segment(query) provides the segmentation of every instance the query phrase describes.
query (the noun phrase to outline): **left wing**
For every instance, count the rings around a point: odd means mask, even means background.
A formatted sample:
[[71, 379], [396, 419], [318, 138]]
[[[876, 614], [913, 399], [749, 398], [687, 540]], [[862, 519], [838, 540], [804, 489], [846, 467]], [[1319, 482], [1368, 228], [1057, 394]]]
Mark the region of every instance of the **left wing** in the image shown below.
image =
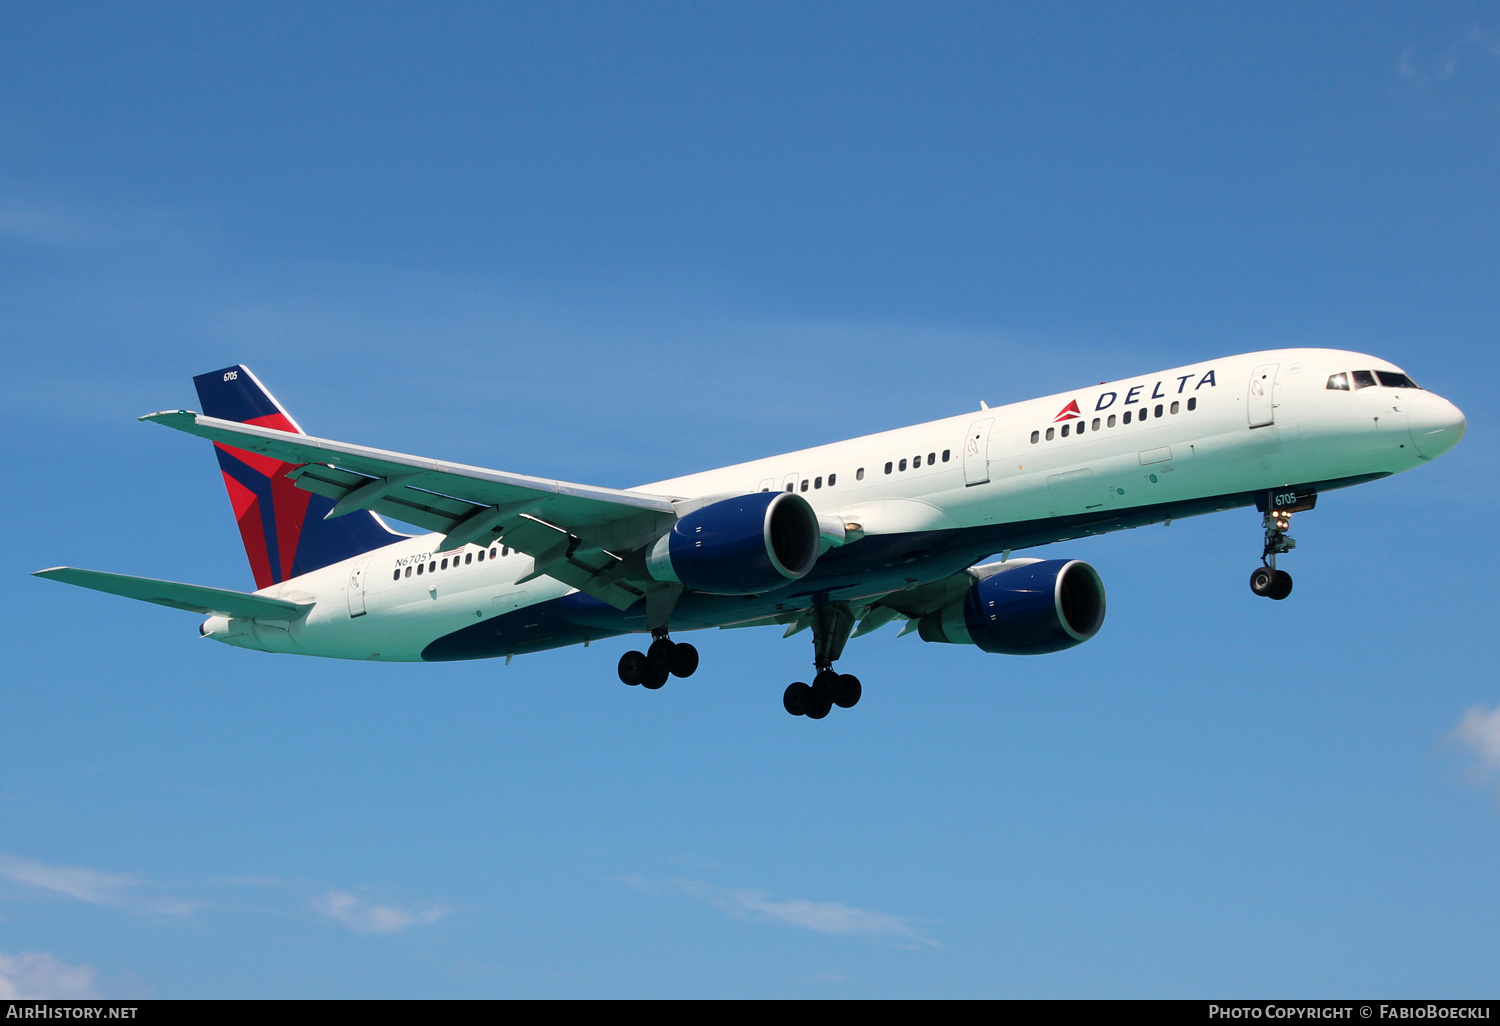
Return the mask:
[[469, 544], [487, 545], [498, 539], [535, 560], [534, 576], [548, 575], [623, 610], [663, 587], [645, 574], [644, 562], [619, 556], [642, 548], [673, 523], [677, 516], [671, 498], [639, 492], [586, 486], [441, 461], [209, 417], [188, 411], [167, 411], [140, 418], [239, 449], [302, 465], [287, 475], [300, 488], [337, 500], [329, 518], [363, 508], [446, 535], [440, 549], [445, 551]]

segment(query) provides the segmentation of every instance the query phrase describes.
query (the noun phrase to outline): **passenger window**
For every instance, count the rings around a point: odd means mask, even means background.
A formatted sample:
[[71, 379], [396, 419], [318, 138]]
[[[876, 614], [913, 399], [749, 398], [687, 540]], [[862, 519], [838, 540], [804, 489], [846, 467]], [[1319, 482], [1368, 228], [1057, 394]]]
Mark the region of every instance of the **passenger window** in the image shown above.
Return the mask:
[[1085, 432], [1086, 422], [1081, 420], [1076, 423], [1076, 433], [1080, 434]]
[[810, 483], [808, 479], [803, 479], [800, 483], [800, 490], [805, 493], [809, 488]]
[[887, 462], [884, 468], [884, 472], [888, 475], [892, 473], [893, 465], [891, 462]]
[[418, 564], [416, 568], [417, 574], [419, 576], [423, 574], [425, 568], [425, 564]]
[[1352, 371], [1354, 389], [1357, 390], [1366, 387], [1374, 386], [1376, 382], [1373, 372], [1365, 370]]
[[795, 482], [789, 482], [786, 486], [785, 491], [790, 493], [795, 491]]
[[928, 466], [934, 465], [936, 461], [936, 453], [929, 453], [927, 458], [927, 462]]
[[437, 570], [437, 563], [434, 559], [429, 565], [429, 573], [435, 573]]
[[1132, 412], [1130, 411], [1125, 411], [1122, 418], [1122, 423], [1126, 425], [1131, 424]]
[[828, 486], [831, 488], [835, 486], [836, 482], [836, 474], [830, 474], [828, 477]]
[[920, 468], [922, 465], [922, 458], [920, 454], [913, 458], [912, 465], [913, 469]]
[[473, 553], [469, 552], [465, 554], [464, 562], [467, 566], [473, 562]]
[[857, 471], [856, 476], [857, 481], [859, 480], [863, 480], [865, 472], [864, 468], [860, 467]]
[[814, 489], [821, 489], [823, 480], [822, 476], [817, 476], [814, 480]]
[[496, 558], [497, 552], [497, 548], [491, 547], [489, 551], [490, 557], [492, 560]]
[[1188, 400], [1187, 408], [1190, 412], [1195, 410], [1197, 405], [1196, 397], [1193, 397]]
[[401, 576], [401, 571], [398, 567], [394, 572], [393, 576], [393, 580], [399, 580]]
[[1170, 413], [1174, 415], [1179, 414], [1180, 405], [1178, 401], [1172, 401], [1170, 408]]
[[1070, 423], [1064, 423], [1061, 428], [1061, 436], [1065, 438], [1069, 436], [1070, 428]]
[[1348, 374], [1343, 372], [1331, 375], [1328, 379], [1326, 387], [1327, 390], [1341, 390], [1348, 391], [1350, 388]]
[[1097, 432], [1100, 428], [1101, 425], [1100, 418], [1094, 418], [1091, 425], [1091, 430]]
[[1035, 430], [1031, 433], [1030, 440], [1031, 444], [1038, 444], [1040, 437], [1040, 431]]
[[445, 570], [448, 569], [448, 558], [443, 558], [441, 565], [441, 569]]
[[409, 564], [405, 569], [404, 575], [409, 579], [412, 575], [413, 569]]
[[1053, 440], [1055, 435], [1055, 429], [1051, 427], [1046, 429], [1045, 439], [1049, 441]]
[[1164, 410], [1163, 405], [1159, 404], [1155, 407], [1155, 417], [1159, 419], [1163, 416]]
[[484, 561], [486, 553], [482, 548], [478, 553], [478, 558], [480, 562]]
[[899, 463], [898, 469], [903, 472], [907, 470], [907, 459], [902, 459]]

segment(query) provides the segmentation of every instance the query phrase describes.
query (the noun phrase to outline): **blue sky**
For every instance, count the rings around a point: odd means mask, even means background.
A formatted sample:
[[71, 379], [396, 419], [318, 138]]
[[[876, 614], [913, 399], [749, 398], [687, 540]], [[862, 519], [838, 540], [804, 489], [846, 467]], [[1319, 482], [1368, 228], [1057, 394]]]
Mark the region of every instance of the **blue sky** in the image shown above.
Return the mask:
[[[7, 5], [0, 13], [0, 420], [9, 468], [0, 767], [0, 995], [753, 997], [1483, 995], [1497, 990], [1500, 686], [1494, 667], [1497, 325], [1500, 321], [1500, 9], [1492, 4], [1151, 5], [628, 4], [362, 5]], [[1245, 510], [1056, 547], [1099, 568], [1110, 596], [1106, 628], [1086, 646], [1048, 658], [1008, 659], [882, 632], [851, 643], [842, 664], [866, 682], [861, 706], [817, 723], [785, 716], [778, 696], [811, 662], [807, 639], [769, 630], [697, 634], [703, 669], [653, 694], [620, 686], [613, 671], [624, 640], [497, 663], [375, 666], [272, 657], [199, 642], [196, 618], [27, 578], [59, 563], [246, 589], [252, 582], [208, 447], [133, 418], [194, 403], [191, 374], [244, 361], [314, 433], [522, 472], [618, 487], [1205, 358], [1279, 345], [1333, 345], [1382, 355], [1466, 410], [1470, 434], [1452, 454], [1418, 472], [1333, 495], [1296, 521], [1295, 594], [1285, 604], [1255, 600], [1244, 583], [1259, 550], [1257, 515]]]

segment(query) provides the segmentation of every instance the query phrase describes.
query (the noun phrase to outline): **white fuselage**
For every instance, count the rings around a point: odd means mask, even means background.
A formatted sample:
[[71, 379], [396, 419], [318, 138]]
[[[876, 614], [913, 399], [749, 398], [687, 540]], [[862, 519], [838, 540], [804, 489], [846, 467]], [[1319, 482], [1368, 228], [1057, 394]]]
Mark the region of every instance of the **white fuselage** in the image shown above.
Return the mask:
[[[1453, 405], [1430, 391], [1401, 387], [1328, 388], [1330, 375], [1361, 370], [1400, 372], [1385, 360], [1346, 351], [1301, 349], [1254, 353], [1215, 360], [643, 485], [645, 490], [690, 501], [755, 491], [796, 489], [827, 522], [853, 527], [842, 545], [870, 545], [882, 536], [969, 532], [979, 546], [1004, 538], [1006, 525], [1026, 525], [1014, 547], [1133, 526], [1143, 521], [1246, 505], [1246, 494], [1289, 485], [1335, 487], [1410, 469], [1450, 449], [1464, 432], [1464, 417]], [[430, 642], [481, 620], [525, 609], [541, 610], [574, 590], [548, 576], [517, 584], [534, 570], [531, 558], [498, 545], [439, 553], [441, 534], [415, 536], [260, 591], [261, 595], [315, 604], [307, 616], [290, 624], [210, 618], [203, 633], [227, 643], [262, 650], [358, 659], [419, 660]], [[956, 572], [951, 559], [924, 560], [919, 551], [902, 564], [903, 580], [923, 583]], [[724, 621], [672, 623], [679, 629], [722, 625], [764, 615], [759, 606]], [[879, 595], [891, 585], [874, 574], [864, 595], [844, 589], [845, 599]], [[598, 637], [644, 626], [625, 621]], [[565, 645], [588, 637], [570, 633], [556, 642]]]

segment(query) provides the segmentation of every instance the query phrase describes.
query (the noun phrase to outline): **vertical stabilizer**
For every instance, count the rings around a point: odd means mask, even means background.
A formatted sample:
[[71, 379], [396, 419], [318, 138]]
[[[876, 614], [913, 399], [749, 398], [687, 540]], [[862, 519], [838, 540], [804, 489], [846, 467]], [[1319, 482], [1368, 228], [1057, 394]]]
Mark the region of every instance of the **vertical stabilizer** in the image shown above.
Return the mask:
[[[297, 465], [215, 443], [214, 447], [257, 587], [262, 588], [397, 541], [404, 536], [392, 531], [373, 513], [362, 509], [331, 520], [323, 520], [335, 501], [298, 488], [285, 475]], [[238, 365], [195, 376], [194, 381], [204, 415], [303, 435], [303, 430], [245, 366]]]

